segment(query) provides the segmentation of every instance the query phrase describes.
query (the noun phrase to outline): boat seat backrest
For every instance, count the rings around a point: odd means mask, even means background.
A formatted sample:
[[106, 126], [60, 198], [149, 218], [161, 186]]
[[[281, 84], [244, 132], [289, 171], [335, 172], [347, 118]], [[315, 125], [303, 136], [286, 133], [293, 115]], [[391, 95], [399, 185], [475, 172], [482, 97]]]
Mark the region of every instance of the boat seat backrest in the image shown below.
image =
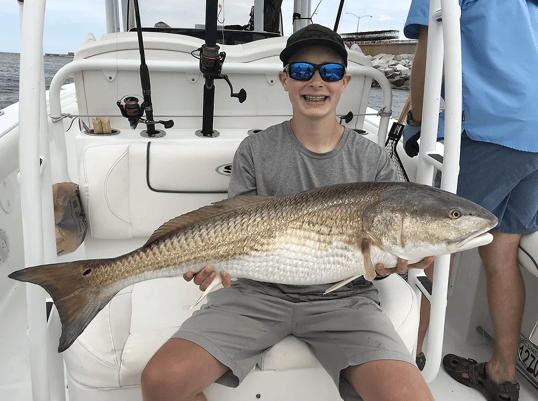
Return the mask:
[[[193, 139], [179, 143], [172, 141], [151, 143], [148, 148], [148, 141], [137, 141], [107, 144], [103, 143], [87, 146], [82, 152], [79, 173], [79, 186], [81, 199], [88, 221], [89, 235], [96, 238], [111, 239], [147, 238], [161, 225], [172, 218], [219, 200], [226, 198], [231, 164], [239, 140], [222, 140]], [[203, 147], [199, 142], [204, 141]]]

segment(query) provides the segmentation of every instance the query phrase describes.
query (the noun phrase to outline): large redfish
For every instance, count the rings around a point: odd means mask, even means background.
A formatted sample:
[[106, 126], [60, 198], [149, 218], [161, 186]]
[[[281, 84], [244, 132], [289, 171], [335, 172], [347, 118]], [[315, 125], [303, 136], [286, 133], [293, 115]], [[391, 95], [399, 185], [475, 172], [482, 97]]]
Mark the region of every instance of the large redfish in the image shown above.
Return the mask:
[[196, 272], [210, 263], [236, 277], [283, 284], [304, 285], [337, 283], [328, 290], [333, 289], [363, 275], [370, 280], [375, 276], [375, 263], [382, 263], [387, 267], [395, 266], [398, 257], [415, 262], [427, 256], [451, 253], [487, 244], [493, 239], [488, 231], [498, 223], [496, 217], [476, 204], [442, 190], [411, 183], [360, 183], [331, 186], [285, 197], [240, 197], [216, 203], [178, 217], [166, 223], [155, 231], [144, 246], [125, 255], [110, 259], [88, 260], [31, 267], [9, 274], [10, 278], [40, 285], [51, 295], [58, 310], [62, 326], [59, 353], [68, 348], [103, 307], [123, 288], [142, 281], [162, 277], [182, 276], [188, 270]]

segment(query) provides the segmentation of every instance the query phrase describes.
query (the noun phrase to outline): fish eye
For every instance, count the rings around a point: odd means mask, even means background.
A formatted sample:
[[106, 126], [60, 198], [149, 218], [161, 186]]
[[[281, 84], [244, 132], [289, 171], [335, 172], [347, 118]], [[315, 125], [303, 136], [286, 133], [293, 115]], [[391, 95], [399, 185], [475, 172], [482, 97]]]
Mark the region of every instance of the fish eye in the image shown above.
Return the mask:
[[451, 219], [458, 219], [462, 216], [462, 212], [458, 209], [451, 209], [448, 214]]

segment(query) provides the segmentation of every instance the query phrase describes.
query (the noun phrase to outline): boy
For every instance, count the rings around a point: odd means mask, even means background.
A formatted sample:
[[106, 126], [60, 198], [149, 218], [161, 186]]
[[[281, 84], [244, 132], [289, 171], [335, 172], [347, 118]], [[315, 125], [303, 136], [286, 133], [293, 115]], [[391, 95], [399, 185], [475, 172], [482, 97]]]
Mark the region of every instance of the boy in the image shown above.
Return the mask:
[[[207, 306], [185, 322], [177, 333], [151, 358], [142, 375], [142, 389], [145, 400], [205, 400], [202, 391], [214, 381], [236, 387], [260, 359], [264, 351], [290, 334], [307, 341], [312, 351], [339, 387], [344, 400], [357, 399], [357, 392], [366, 400], [433, 400], [429, 390], [404, 344], [379, 306], [377, 292], [372, 284], [360, 278], [326, 296], [322, 295], [327, 286], [287, 286], [244, 280], [236, 280], [230, 288], [210, 293]], [[340, 36], [327, 28], [314, 23], [292, 34], [280, 56], [284, 66], [284, 72], [279, 73], [280, 82], [289, 95], [294, 118], [245, 139], [238, 148], [234, 160], [228, 196], [248, 195], [283, 196], [326, 185], [348, 182], [398, 180], [388, 158], [379, 146], [339, 124], [336, 118], [336, 108], [341, 94], [352, 77], [344, 71], [347, 64], [347, 51]], [[414, 267], [425, 268], [432, 260], [426, 260]], [[224, 276], [225, 288], [231, 285]]]

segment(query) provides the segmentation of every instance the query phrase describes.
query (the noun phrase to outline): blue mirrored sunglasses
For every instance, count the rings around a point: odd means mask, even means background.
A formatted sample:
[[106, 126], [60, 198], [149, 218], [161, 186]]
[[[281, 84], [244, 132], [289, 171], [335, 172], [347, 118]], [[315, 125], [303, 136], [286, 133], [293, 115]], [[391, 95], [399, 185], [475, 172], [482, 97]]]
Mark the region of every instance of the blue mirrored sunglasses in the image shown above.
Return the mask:
[[294, 62], [296, 63], [291, 63], [285, 66], [284, 71], [288, 72], [289, 76], [293, 79], [301, 81], [307, 81], [311, 79], [317, 69], [318, 70], [323, 81], [330, 82], [341, 80], [345, 74], [345, 67], [341, 64], [336, 63], [314, 64], [303, 62]]

